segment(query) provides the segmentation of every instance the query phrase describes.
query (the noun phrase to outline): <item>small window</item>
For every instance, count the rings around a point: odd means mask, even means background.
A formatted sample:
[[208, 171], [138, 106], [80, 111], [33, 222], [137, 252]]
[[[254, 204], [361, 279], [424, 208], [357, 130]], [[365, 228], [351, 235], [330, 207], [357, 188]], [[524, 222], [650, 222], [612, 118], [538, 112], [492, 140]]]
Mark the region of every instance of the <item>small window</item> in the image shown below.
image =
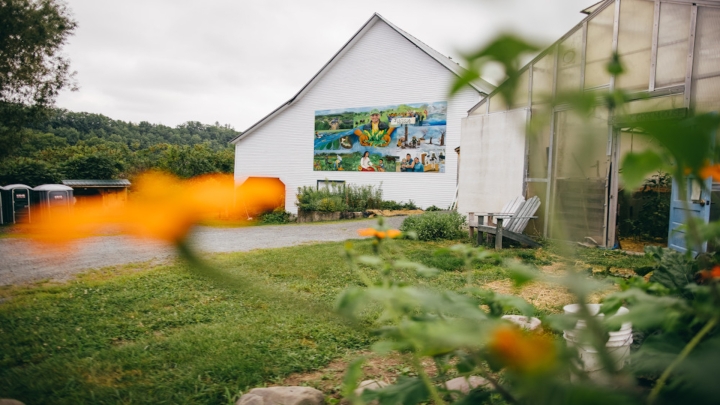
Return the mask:
[[324, 189], [335, 188], [339, 188], [344, 187], [345, 183], [345, 181], [341, 180], [331, 180], [325, 179], [323, 180], [317, 180], [317, 190]]

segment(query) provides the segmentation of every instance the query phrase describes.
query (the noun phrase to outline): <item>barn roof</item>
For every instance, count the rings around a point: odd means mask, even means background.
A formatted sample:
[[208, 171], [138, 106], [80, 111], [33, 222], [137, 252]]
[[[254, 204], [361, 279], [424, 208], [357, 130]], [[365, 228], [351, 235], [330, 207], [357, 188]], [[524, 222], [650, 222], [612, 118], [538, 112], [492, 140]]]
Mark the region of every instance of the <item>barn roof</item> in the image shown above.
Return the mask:
[[[361, 38], [365, 35], [374, 24], [380, 21], [386, 24], [421, 50], [456, 75], [461, 76], [466, 70], [451, 59], [443, 55], [429, 46], [390, 22], [379, 14], [375, 13], [342, 48], [312, 77], [310, 81], [303, 86], [298, 93], [285, 103], [280, 106], [250, 127], [245, 131], [230, 141], [233, 145], [238, 142], [301, 98], [306, 92], [310, 90], [313, 86], [334, 63]], [[495, 86], [480, 78], [470, 83], [471, 87], [485, 96], [494, 90]]]

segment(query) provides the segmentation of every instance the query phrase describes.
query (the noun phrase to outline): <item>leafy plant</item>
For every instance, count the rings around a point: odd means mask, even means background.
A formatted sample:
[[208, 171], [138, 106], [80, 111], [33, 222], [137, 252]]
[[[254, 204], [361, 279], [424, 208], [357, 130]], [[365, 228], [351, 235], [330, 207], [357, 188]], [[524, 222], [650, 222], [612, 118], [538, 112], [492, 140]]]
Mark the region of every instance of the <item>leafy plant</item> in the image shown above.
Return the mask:
[[330, 186], [320, 189], [306, 186], [298, 188], [297, 201], [298, 208], [302, 211], [312, 211], [335, 212], [349, 211], [358, 212], [364, 211], [368, 209], [377, 209], [382, 207], [382, 188], [378, 186], [366, 185], [355, 185], [351, 184], [343, 185], [339, 185], [331, 184]]
[[285, 224], [291, 222], [291, 215], [289, 212], [285, 211], [284, 207], [278, 207], [271, 211], [261, 214], [260, 221], [264, 224]]
[[640, 191], [634, 193], [634, 198], [641, 200], [641, 207], [635, 219], [626, 219], [623, 228], [621, 232], [625, 235], [640, 237], [646, 239], [667, 238], [667, 225], [669, 221], [670, 207], [670, 189], [672, 180], [668, 173], [660, 172], [647, 179], [646, 179]]
[[445, 213], [433, 212], [428, 212], [423, 214], [410, 216], [403, 221], [400, 230], [404, 232], [412, 231], [416, 234], [418, 239], [426, 241], [445, 239], [457, 239], [463, 237], [465, 233], [461, 227], [466, 223], [465, 218], [456, 212]]
[[431, 205], [424, 210], [427, 212], [440, 211], [442, 210], [438, 207], [434, 205]]

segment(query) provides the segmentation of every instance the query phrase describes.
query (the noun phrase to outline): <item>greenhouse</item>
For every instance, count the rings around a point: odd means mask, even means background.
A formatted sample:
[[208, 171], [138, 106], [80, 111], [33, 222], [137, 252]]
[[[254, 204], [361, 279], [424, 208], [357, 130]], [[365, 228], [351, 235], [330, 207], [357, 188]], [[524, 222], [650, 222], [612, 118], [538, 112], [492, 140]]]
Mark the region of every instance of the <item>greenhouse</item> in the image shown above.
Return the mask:
[[[619, 225], [633, 215], [633, 200], [623, 200], [623, 185], [619, 178], [623, 155], [630, 150], [636, 152], [653, 147], [633, 126], [633, 121], [643, 119], [667, 119], [720, 110], [720, 1], [606, 0], [583, 11], [589, 16], [520, 70], [514, 95], [509, 106], [498, 90], [470, 110], [463, 122], [458, 207], [462, 211], [491, 212], [520, 194], [527, 198], [538, 196], [542, 202], [538, 217], [525, 232], [551, 238], [593, 242], [597, 245], [611, 247], [616, 244]], [[590, 115], [581, 116], [572, 106], [573, 94], [595, 92], [600, 97], [619, 89], [627, 93], [627, 101], [619, 109], [595, 108]], [[688, 190], [688, 198], [706, 217], [710, 209], [710, 196], [707, 190]], [[625, 71], [614, 77], [606, 70], [616, 52]]]

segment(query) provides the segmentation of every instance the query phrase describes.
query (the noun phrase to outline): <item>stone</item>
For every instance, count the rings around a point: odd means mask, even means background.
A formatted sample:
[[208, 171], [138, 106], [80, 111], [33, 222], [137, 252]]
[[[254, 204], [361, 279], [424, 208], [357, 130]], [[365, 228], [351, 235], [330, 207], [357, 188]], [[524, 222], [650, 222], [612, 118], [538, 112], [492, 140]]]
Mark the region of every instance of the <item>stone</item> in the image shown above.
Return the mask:
[[24, 403], [14, 399], [4, 399], [0, 398], [0, 405], [24, 405]]
[[310, 387], [290, 386], [288, 387], [280, 387], [254, 388], [247, 393], [241, 396], [235, 405], [324, 405], [325, 400], [324, 395], [321, 391]]
[[376, 390], [384, 387], [388, 385], [386, 382], [379, 380], [363, 380], [357, 387], [354, 392], [356, 396], [360, 396], [364, 390]]
[[468, 377], [460, 377], [450, 380], [445, 383], [446, 389], [453, 391], [458, 391], [464, 394], [468, 394], [470, 390], [489, 383], [487, 380], [481, 377], [475, 376], [470, 376]]

